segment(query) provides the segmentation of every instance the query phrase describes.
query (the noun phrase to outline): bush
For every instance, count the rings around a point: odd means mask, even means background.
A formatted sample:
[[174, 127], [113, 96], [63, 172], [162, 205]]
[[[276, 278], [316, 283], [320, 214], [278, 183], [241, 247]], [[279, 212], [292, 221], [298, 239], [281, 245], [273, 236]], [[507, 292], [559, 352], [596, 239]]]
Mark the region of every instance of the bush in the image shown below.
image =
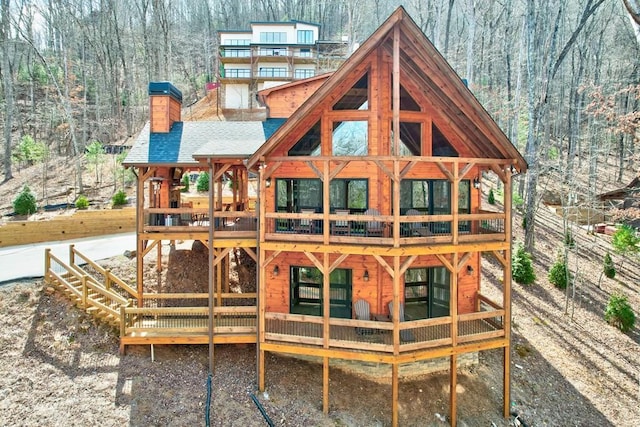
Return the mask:
[[188, 174], [184, 174], [186, 175], [183, 175], [181, 180], [183, 188], [182, 187], [181, 192], [185, 193], [189, 192], [190, 186], [190, 180]]
[[605, 312], [605, 320], [610, 324], [621, 330], [623, 332], [627, 332], [633, 328], [635, 323], [635, 315], [628, 301], [626, 296], [620, 293], [615, 293], [610, 296]]
[[612, 236], [612, 245], [615, 251], [622, 254], [636, 254], [640, 249], [639, 245], [640, 243], [640, 237], [638, 237], [634, 228], [628, 225], [623, 225], [616, 230]]
[[123, 190], [119, 190], [112, 198], [112, 207], [122, 206], [127, 204], [127, 198], [126, 194]]
[[512, 278], [518, 283], [524, 285], [532, 284], [536, 278], [535, 273], [532, 266], [530, 253], [526, 252], [522, 244], [520, 244], [513, 258], [512, 265]]
[[25, 185], [22, 190], [20, 194], [14, 199], [13, 203], [13, 207], [16, 214], [23, 215], [28, 215], [37, 212], [36, 198], [27, 185]]
[[515, 192], [514, 192], [512, 197], [512, 201], [516, 208], [517, 209], [521, 209], [524, 205], [524, 199], [521, 197], [519, 193]]
[[209, 191], [209, 173], [207, 172], [201, 172], [199, 176], [196, 183], [196, 188], [198, 192], [205, 192]]
[[495, 200], [495, 195], [493, 189], [490, 189], [487, 200], [489, 204], [494, 205], [496, 201]]
[[76, 208], [80, 210], [87, 209], [89, 206], [89, 201], [86, 196], [82, 195], [80, 195], [76, 201], [75, 204]]
[[610, 279], [612, 279], [615, 277], [616, 273], [615, 267], [613, 263], [612, 259], [609, 253], [606, 253], [604, 259], [603, 272], [606, 277]]
[[575, 241], [572, 235], [571, 231], [567, 230], [565, 233], [564, 238], [564, 245], [571, 249], [574, 249], [575, 247]]
[[548, 274], [548, 278], [551, 283], [555, 286], [560, 289], [565, 289], [568, 283], [568, 279], [570, 278], [566, 262], [563, 256], [559, 256], [553, 265]]

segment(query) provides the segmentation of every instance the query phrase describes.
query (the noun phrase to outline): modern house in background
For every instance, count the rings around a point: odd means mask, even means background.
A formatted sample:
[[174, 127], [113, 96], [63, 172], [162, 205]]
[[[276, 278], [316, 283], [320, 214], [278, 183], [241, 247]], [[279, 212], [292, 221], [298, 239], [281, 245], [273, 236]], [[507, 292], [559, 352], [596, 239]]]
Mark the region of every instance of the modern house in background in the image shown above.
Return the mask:
[[256, 101], [256, 93], [260, 90], [296, 80], [309, 78], [336, 69], [338, 65], [344, 61], [347, 53], [347, 42], [319, 41], [320, 25], [298, 21], [286, 22], [251, 22], [249, 30], [219, 30], [219, 49], [221, 108], [226, 109], [254, 109], [259, 107]]
[[[250, 32], [220, 32], [226, 106], [251, 109], [254, 90], [271, 116], [263, 122], [182, 122], [180, 116], [181, 93], [169, 83], [150, 83], [151, 119], [124, 162], [137, 172], [137, 236], [138, 246], [137, 307], [124, 309], [120, 346], [145, 343], [256, 343], [258, 350], [259, 389], [266, 388], [266, 352], [319, 357], [323, 374], [323, 409], [330, 409], [329, 368], [333, 359], [388, 364], [392, 379], [389, 396], [393, 425], [398, 425], [399, 368], [417, 362], [446, 357], [450, 375], [450, 421], [456, 425], [456, 388], [459, 357], [491, 349], [503, 349], [504, 415], [509, 416], [511, 263], [511, 176], [528, 168], [520, 154], [402, 7], [398, 9], [331, 75], [315, 77], [319, 52], [317, 26], [303, 23], [254, 23]], [[161, 241], [200, 240], [209, 248], [209, 293], [204, 295], [148, 295], [143, 275], [144, 259], [154, 247], [158, 251], [157, 266], [161, 269]], [[229, 288], [230, 254], [242, 250], [257, 263], [257, 293], [238, 293]], [[183, 174], [199, 170], [209, 172], [210, 192], [201, 206], [185, 200], [179, 190]], [[504, 184], [504, 208], [487, 212], [482, 205], [482, 177], [491, 173]], [[482, 270], [481, 255], [490, 254], [502, 266], [501, 295], [489, 297], [482, 288], [489, 283]], [[249, 197], [249, 176], [257, 176], [257, 202]], [[307, 79], [275, 87], [271, 84], [299, 77]], [[172, 310], [157, 309], [168, 300], [174, 301]], [[223, 197], [223, 185], [231, 186], [232, 196]]]

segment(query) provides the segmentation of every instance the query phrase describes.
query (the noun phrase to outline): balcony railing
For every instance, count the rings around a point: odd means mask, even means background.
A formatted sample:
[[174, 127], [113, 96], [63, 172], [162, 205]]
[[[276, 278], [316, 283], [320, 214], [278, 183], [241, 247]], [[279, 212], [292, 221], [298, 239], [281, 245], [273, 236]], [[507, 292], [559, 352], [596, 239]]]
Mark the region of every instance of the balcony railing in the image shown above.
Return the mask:
[[[121, 311], [122, 315], [121, 336], [125, 337], [142, 334], [147, 335], [172, 335], [176, 336], [187, 335], [207, 335], [209, 314], [208, 301], [208, 294], [204, 293], [196, 294], [144, 294], [142, 307], [122, 306]], [[226, 293], [213, 297], [220, 303], [213, 308], [214, 316], [214, 334], [256, 334], [256, 293], [243, 294], [233, 293]]]
[[[145, 220], [144, 227], [144, 232], [207, 232], [212, 222], [209, 216], [209, 212], [208, 208], [149, 208], [144, 210], [144, 216]], [[229, 232], [237, 233], [242, 232], [246, 232], [250, 235], [254, 236], [257, 229], [257, 220], [256, 213], [251, 211], [224, 211], [216, 210], [214, 214], [213, 222], [214, 226], [214, 231], [219, 234]]]
[[326, 230], [330, 242], [356, 242], [361, 238], [376, 239], [378, 244], [393, 244], [395, 232], [394, 227], [398, 227], [399, 243], [406, 244], [425, 242], [452, 242], [453, 234], [452, 230], [457, 226], [458, 241], [503, 241], [505, 237], [505, 214], [501, 212], [482, 212], [474, 214], [459, 214], [455, 225], [453, 215], [400, 215], [396, 225], [394, 215], [368, 215], [359, 213], [349, 214], [330, 214], [326, 221], [322, 213], [278, 213], [266, 213], [265, 228], [265, 239], [270, 240], [297, 240], [301, 234], [311, 241], [323, 241]]
[[[398, 324], [398, 333], [394, 332], [394, 324], [389, 321], [373, 321], [333, 318], [329, 318], [329, 348], [361, 350], [389, 353], [393, 353], [396, 339], [401, 352], [453, 345], [453, 322], [450, 316], [435, 318], [406, 321]], [[295, 343], [320, 347], [324, 345], [323, 330], [323, 318], [318, 316], [301, 315], [269, 312], [265, 314], [265, 340], [270, 341]], [[491, 305], [483, 305], [482, 311], [459, 315], [457, 321], [457, 335], [455, 341], [459, 343], [476, 342], [505, 336], [503, 320], [506, 312], [493, 302]]]

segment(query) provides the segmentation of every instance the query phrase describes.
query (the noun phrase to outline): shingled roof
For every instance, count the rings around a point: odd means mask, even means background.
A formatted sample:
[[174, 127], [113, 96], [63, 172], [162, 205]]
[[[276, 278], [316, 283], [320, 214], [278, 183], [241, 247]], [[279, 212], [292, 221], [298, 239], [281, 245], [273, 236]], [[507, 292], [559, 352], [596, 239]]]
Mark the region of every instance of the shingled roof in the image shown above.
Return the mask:
[[258, 121], [245, 121], [241, 122], [227, 121], [213, 121], [175, 122], [169, 133], [149, 133], [150, 126], [148, 122], [140, 133], [130, 152], [123, 163], [126, 166], [186, 166], [198, 164], [197, 157], [206, 157], [210, 158], [221, 157], [249, 158], [285, 120], [268, 120], [264, 122]]

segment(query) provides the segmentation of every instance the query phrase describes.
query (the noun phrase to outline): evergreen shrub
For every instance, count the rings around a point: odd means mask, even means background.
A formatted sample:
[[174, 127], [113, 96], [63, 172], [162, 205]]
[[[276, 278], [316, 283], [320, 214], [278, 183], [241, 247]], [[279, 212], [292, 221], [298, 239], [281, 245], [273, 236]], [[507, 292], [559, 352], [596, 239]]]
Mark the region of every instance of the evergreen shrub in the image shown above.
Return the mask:
[[626, 296], [620, 293], [615, 293], [610, 296], [605, 312], [605, 320], [610, 324], [621, 330], [623, 332], [627, 332], [633, 328], [635, 324], [635, 315], [628, 301]]
[[513, 258], [512, 265], [512, 278], [518, 283], [524, 285], [532, 284], [536, 279], [531, 260], [531, 255], [527, 252], [522, 244], [520, 244]]
[[21, 215], [29, 215], [34, 213], [37, 211], [36, 198], [27, 185], [24, 185], [22, 190], [17, 197], [13, 200], [13, 207], [16, 214]]

